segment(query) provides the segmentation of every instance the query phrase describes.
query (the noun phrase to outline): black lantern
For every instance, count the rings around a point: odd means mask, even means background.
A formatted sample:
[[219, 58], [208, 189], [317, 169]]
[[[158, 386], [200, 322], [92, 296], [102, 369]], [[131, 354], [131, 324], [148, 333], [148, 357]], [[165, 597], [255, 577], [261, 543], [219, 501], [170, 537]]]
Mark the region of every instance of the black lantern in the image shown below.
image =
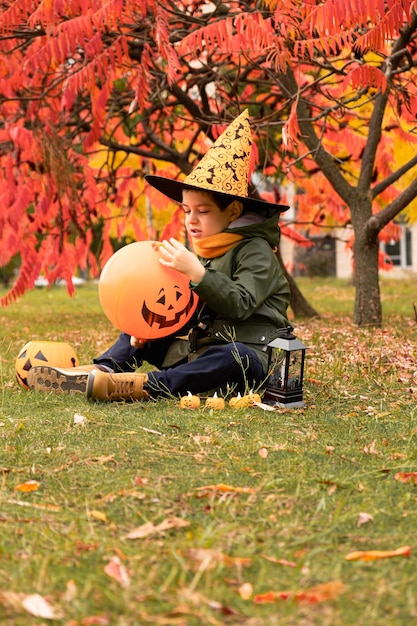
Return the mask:
[[304, 367], [306, 346], [292, 334], [292, 328], [288, 327], [282, 335], [267, 345], [270, 351], [270, 372], [263, 398], [264, 403], [287, 408], [295, 408], [304, 406], [303, 397], [303, 383]]

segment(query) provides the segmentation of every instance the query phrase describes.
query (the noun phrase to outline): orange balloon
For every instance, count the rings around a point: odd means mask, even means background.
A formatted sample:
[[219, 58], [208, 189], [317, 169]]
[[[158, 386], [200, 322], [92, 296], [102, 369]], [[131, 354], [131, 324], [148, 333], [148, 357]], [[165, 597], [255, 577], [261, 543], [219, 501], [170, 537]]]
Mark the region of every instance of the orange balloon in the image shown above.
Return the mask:
[[143, 241], [129, 244], [118, 250], [106, 263], [101, 274], [99, 284], [99, 299], [105, 314], [115, 327], [132, 336], [147, 340], [162, 338], [176, 333], [189, 321], [197, 306], [198, 297], [189, 287], [189, 280], [187, 276], [173, 269], [165, 267], [159, 262], [160, 254], [160, 243], [153, 241]]

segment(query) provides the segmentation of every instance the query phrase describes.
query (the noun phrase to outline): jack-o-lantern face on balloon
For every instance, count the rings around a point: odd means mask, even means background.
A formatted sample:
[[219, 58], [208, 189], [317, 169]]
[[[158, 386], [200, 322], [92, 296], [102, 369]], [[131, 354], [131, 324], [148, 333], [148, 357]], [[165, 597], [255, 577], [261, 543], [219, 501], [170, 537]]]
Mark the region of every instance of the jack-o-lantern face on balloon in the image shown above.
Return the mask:
[[190, 290], [188, 277], [175, 270], [162, 266], [160, 262], [160, 244], [152, 241], [143, 241], [130, 244], [117, 251], [104, 266], [99, 283], [99, 298], [104, 312], [108, 318], [116, 327], [130, 335], [145, 340], [159, 339], [176, 333], [189, 321], [197, 306], [198, 297]]

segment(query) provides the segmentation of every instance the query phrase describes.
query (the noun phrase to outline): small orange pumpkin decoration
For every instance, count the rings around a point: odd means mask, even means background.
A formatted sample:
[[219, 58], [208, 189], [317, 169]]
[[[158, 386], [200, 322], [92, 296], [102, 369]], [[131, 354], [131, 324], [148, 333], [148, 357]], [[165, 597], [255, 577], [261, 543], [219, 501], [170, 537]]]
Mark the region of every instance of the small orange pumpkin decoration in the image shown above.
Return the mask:
[[247, 408], [254, 405], [255, 402], [262, 402], [260, 395], [251, 391], [243, 396], [239, 393], [236, 397], [230, 399], [229, 404], [230, 407], [238, 409], [243, 408]]
[[225, 403], [224, 398], [218, 397], [216, 391], [213, 396], [207, 398], [205, 403], [205, 407], [214, 410], [221, 410], [225, 408]]
[[199, 397], [194, 395], [190, 392], [187, 393], [189, 394], [180, 398], [180, 403], [179, 405], [181, 409], [195, 409], [199, 408], [201, 402]]
[[132, 336], [145, 340], [162, 338], [177, 332], [189, 321], [197, 305], [198, 297], [189, 287], [189, 278], [176, 270], [163, 266], [159, 261], [161, 244], [155, 241], [140, 241], [125, 246], [117, 251], [106, 263], [101, 274], [99, 284], [99, 299], [105, 314], [115, 327]]
[[68, 368], [78, 366], [79, 364], [78, 358], [74, 350], [69, 344], [64, 342], [44, 341], [30, 341], [21, 349], [16, 359], [15, 364], [16, 377], [18, 381], [24, 388], [28, 389], [27, 380], [27, 374], [30, 369], [35, 366], [48, 365], [54, 367], [59, 367]]

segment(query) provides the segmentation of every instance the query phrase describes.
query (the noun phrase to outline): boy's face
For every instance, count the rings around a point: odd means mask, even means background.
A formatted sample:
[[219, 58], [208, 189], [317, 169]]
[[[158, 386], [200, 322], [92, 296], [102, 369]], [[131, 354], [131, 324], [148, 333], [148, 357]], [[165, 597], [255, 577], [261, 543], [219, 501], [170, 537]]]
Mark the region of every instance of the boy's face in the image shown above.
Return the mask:
[[222, 232], [232, 221], [236, 219], [240, 213], [240, 209], [236, 209], [233, 202], [222, 212], [214, 200], [210, 195], [198, 191], [184, 190], [182, 206], [184, 211], [185, 219], [185, 224], [188, 235], [193, 239], [199, 239]]

